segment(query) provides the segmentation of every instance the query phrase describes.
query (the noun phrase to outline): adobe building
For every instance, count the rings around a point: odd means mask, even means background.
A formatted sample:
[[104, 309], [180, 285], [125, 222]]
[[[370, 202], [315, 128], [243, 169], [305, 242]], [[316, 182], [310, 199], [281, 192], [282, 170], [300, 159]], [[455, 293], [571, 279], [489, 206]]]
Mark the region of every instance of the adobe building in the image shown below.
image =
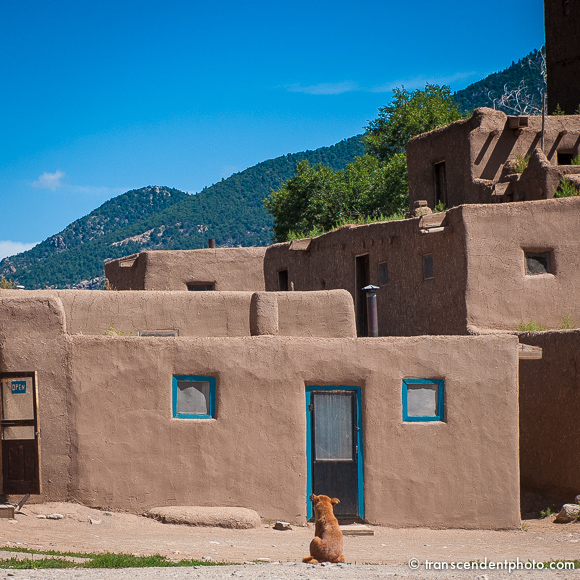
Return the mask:
[[272, 245], [267, 249], [264, 264], [266, 291], [285, 290], [289, 283], [295, 290], [306, 291], [343, 288], [350, 292], [355, 302], [359, 337], [367, 335], [366, 292], [362, 289], [369, 285], [376, 286], [379, 335], [402, 336], [429, 334], [473, 334], [485, 329], [515, 331], [522, 321], [534, 320], [549, 328], [558, 328], [566, 315], [580, 322], [580, 302], [574, 298], [578, 287], [580, 263], [580, 197], [491, 205], [463, 205], [444, 212], [410, 219], [343, 227], [315, 238]]
[[383, 525], [479, 528], [519, 528], [518, 362], [521, 348], [515, 335], [355, 338], [354, 304], [348, 292], [341, 290], [314, 292], [195, 292], [11, 291], [0, 291], [0, 366], [2, 413], [2, 493], [39, 493], [42, 500], [77, 501], [89, 506], [127, 509], [138, 512], [151, 507], [171, 505], [239, 506], [255, 509], [263, 518], [302, 523], [310, 516], [308, 496], [321, 488], [342, 499], [337, 514]]
[[105, 264], [106, 279], [110, 289], [120, 290], [203, 291], [207, 290], [226, 291], [259, 291], [264, 289], [263, 265], [264, 247], [247, 247], [245, 248], [210, 248], [202, 250], [183, 250], [175, 251], [167, 250], [142, 252], [110, 261]]
[[[410, 207], [414, 208], [417, 202], [424, 199], [431, 210], [440, 202], [447, 208], [463, 204], [477, 204], [546, 199], [553, 197], [563, 176], [580, 186], [580, 165], [571, 165], [572, 159], [580, 154], [580, 115], [546, 116], [543, 132], [541, 116], [508, 116], [502, 112], [487, 108], [477, 108], [471, 117], [414, 137], [407, 144]], [[518, 158], [530, 157], [526, 169], [517, 168]]]
[[566, 114], [572, 114], [579, 110], [580, 104], [580, 7], [576, 0], [546, 0], [544, 6], [546, 49], [548, 111], [553, 112], [558, 105]]

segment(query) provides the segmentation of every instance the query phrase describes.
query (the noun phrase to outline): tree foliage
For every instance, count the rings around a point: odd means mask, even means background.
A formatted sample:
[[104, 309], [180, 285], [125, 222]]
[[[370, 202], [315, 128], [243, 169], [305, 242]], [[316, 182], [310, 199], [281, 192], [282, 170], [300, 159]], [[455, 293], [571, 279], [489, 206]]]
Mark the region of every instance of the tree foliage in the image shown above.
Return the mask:
[[425, 90], [407, 91], [403, 88], [395, 89], [392, 102], [379, 110], [379, 116], [368, 125], [363, 141], [367, 152], [350, 163], [343, 170], [335, 171], [320, 164], [313, 166], [303, 163], [297, 165], [295, 175], [269, 196], [264, 203], [266, 208], [274, 218], [274, 232], [276, 241], [284, 241], [297, 236], [307, 236], [312, 232], [327, 231], [340, 224], [401, 214], [408, 209], [408, 184], [405, 147], [411, 137], [463, 118], [447, 86], [426, 85]]
[[378, 117], [369, 123], [363, 138], [367, 152], [383, 161], [388, 161], [393, 155], [405, 152], [406, 145], [410, 138], [420, 134], [446, 125], [463, 117], [451, 94], [449, 87], [427, 84], [424, 90], [407, 91], [403, 87], [393, 89], [393, 100], [387, 105], [380, 108]]

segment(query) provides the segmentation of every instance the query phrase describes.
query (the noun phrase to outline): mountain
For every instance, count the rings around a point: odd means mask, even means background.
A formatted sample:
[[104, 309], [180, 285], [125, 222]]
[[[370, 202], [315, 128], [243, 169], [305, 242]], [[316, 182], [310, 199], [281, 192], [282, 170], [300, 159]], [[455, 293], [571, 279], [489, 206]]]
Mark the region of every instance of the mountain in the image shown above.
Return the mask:
[[[502, 71], [491, 74], [483, 79], [453, 94], [455, 101], [460, 105], [464, 112], [469, 112], [478, 107], [487, 107], [494, 108], [494, 99], [498, 99], [504, 92], [518, 89], [518, 87], [525, 86], [525, 92], [529, 97], [530, 104], [540, 111], [542, 100], [541, 94], [546, 91], [546, 87], [542, 72], [544, 58], [541, 50], [535, 50]], [[504, 106], [496, 106], [496, 108], [508, 114], [517, 114], [514, 110]]]
[[293, 176], [297, 161], [306, 159], [312, 164], [321, 163], [340, 170], [364, 151], [360, 136], [356, 136], [332, 146], [283, 156], [260, 163], [204, 189], [197, 194], [191, 195], [168, 187], [151, 186], [127, 192], [108, 201], [91, 213], [67, 226], [64, 230], [42, 242], [30, 250], [0, 261], [0, 274], [29, 289], [49, 287], [56, 288], [101, 288], [104, 281], [103, 261], [150, 249], [192, 249], [206, 247], [208, 238], [215, 238], [218, 246], [231, 246], [268, 245], [272, 239], [272, 218], [263, 208], [262, 200], [282, 183]]

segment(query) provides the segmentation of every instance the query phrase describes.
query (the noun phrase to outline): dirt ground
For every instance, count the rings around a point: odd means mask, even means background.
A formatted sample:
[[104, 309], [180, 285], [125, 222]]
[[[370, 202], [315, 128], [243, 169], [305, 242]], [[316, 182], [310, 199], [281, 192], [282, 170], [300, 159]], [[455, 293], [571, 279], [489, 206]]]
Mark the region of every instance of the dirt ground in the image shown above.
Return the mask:
[[[313, 526], [295, 526], [289, 531], [275, 531], [269, 523], [257, 529], [237, 530], [164, 524], [151, 519], [126, 513], [105, 512], [74, 504], [55, 503], [25, 505], [15, 520], [0, 519], [0, 546], [79, 552], [121, 552], [139, 555], [162, 554], [172, 559], [191, 558], [210, 558], [216, 561], [241, 562], [258, 560], [288, 562], [297, 562], [308, 553], [309, 543], [313, 536]], [[434, 530], [422, 528], [396, 529], [373, 526], [374, 536], [344, 537], [344, 553], [348, 563], [369, 564], [406, 564], [411, 559], [452, 562], [463, 561], [504, 560], [539, 561], [580, 559], [580, 523], [553, 524], [553, 518], [524, 520], [523, 530], [501, 531], [477, 530]], [[55, 520], [37, 517], [59, 513], [65, 518]]]

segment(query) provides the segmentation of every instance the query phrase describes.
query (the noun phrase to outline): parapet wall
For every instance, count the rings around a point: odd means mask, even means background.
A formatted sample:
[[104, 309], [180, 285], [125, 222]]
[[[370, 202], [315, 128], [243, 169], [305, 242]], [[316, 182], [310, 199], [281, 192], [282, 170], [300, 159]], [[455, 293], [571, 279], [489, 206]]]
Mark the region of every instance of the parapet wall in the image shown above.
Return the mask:
[[[250, 328], [252, 292], [167, 292], [145, 291], [124, 292], [76, 290], [49, 290], [45, 291], [0, 291], [0, 308], [9, 300], [15, 316], [19, 316], [19, 305], [25, 305], [29, 302], [47, 302], [60, 309], [63, 328], [69, 334], [97, 335], [114, 334], [136, 336], [141, 333], [174, 330], [180, 336], [220, 337], [248, 336], [252, 333]], [[347, 337], [356, 335], [353, 303], [349, 293], [343, 290], [317, 292], [271, 293], [271, 299], [276, 302], [278, 335], [290, 336]]]

